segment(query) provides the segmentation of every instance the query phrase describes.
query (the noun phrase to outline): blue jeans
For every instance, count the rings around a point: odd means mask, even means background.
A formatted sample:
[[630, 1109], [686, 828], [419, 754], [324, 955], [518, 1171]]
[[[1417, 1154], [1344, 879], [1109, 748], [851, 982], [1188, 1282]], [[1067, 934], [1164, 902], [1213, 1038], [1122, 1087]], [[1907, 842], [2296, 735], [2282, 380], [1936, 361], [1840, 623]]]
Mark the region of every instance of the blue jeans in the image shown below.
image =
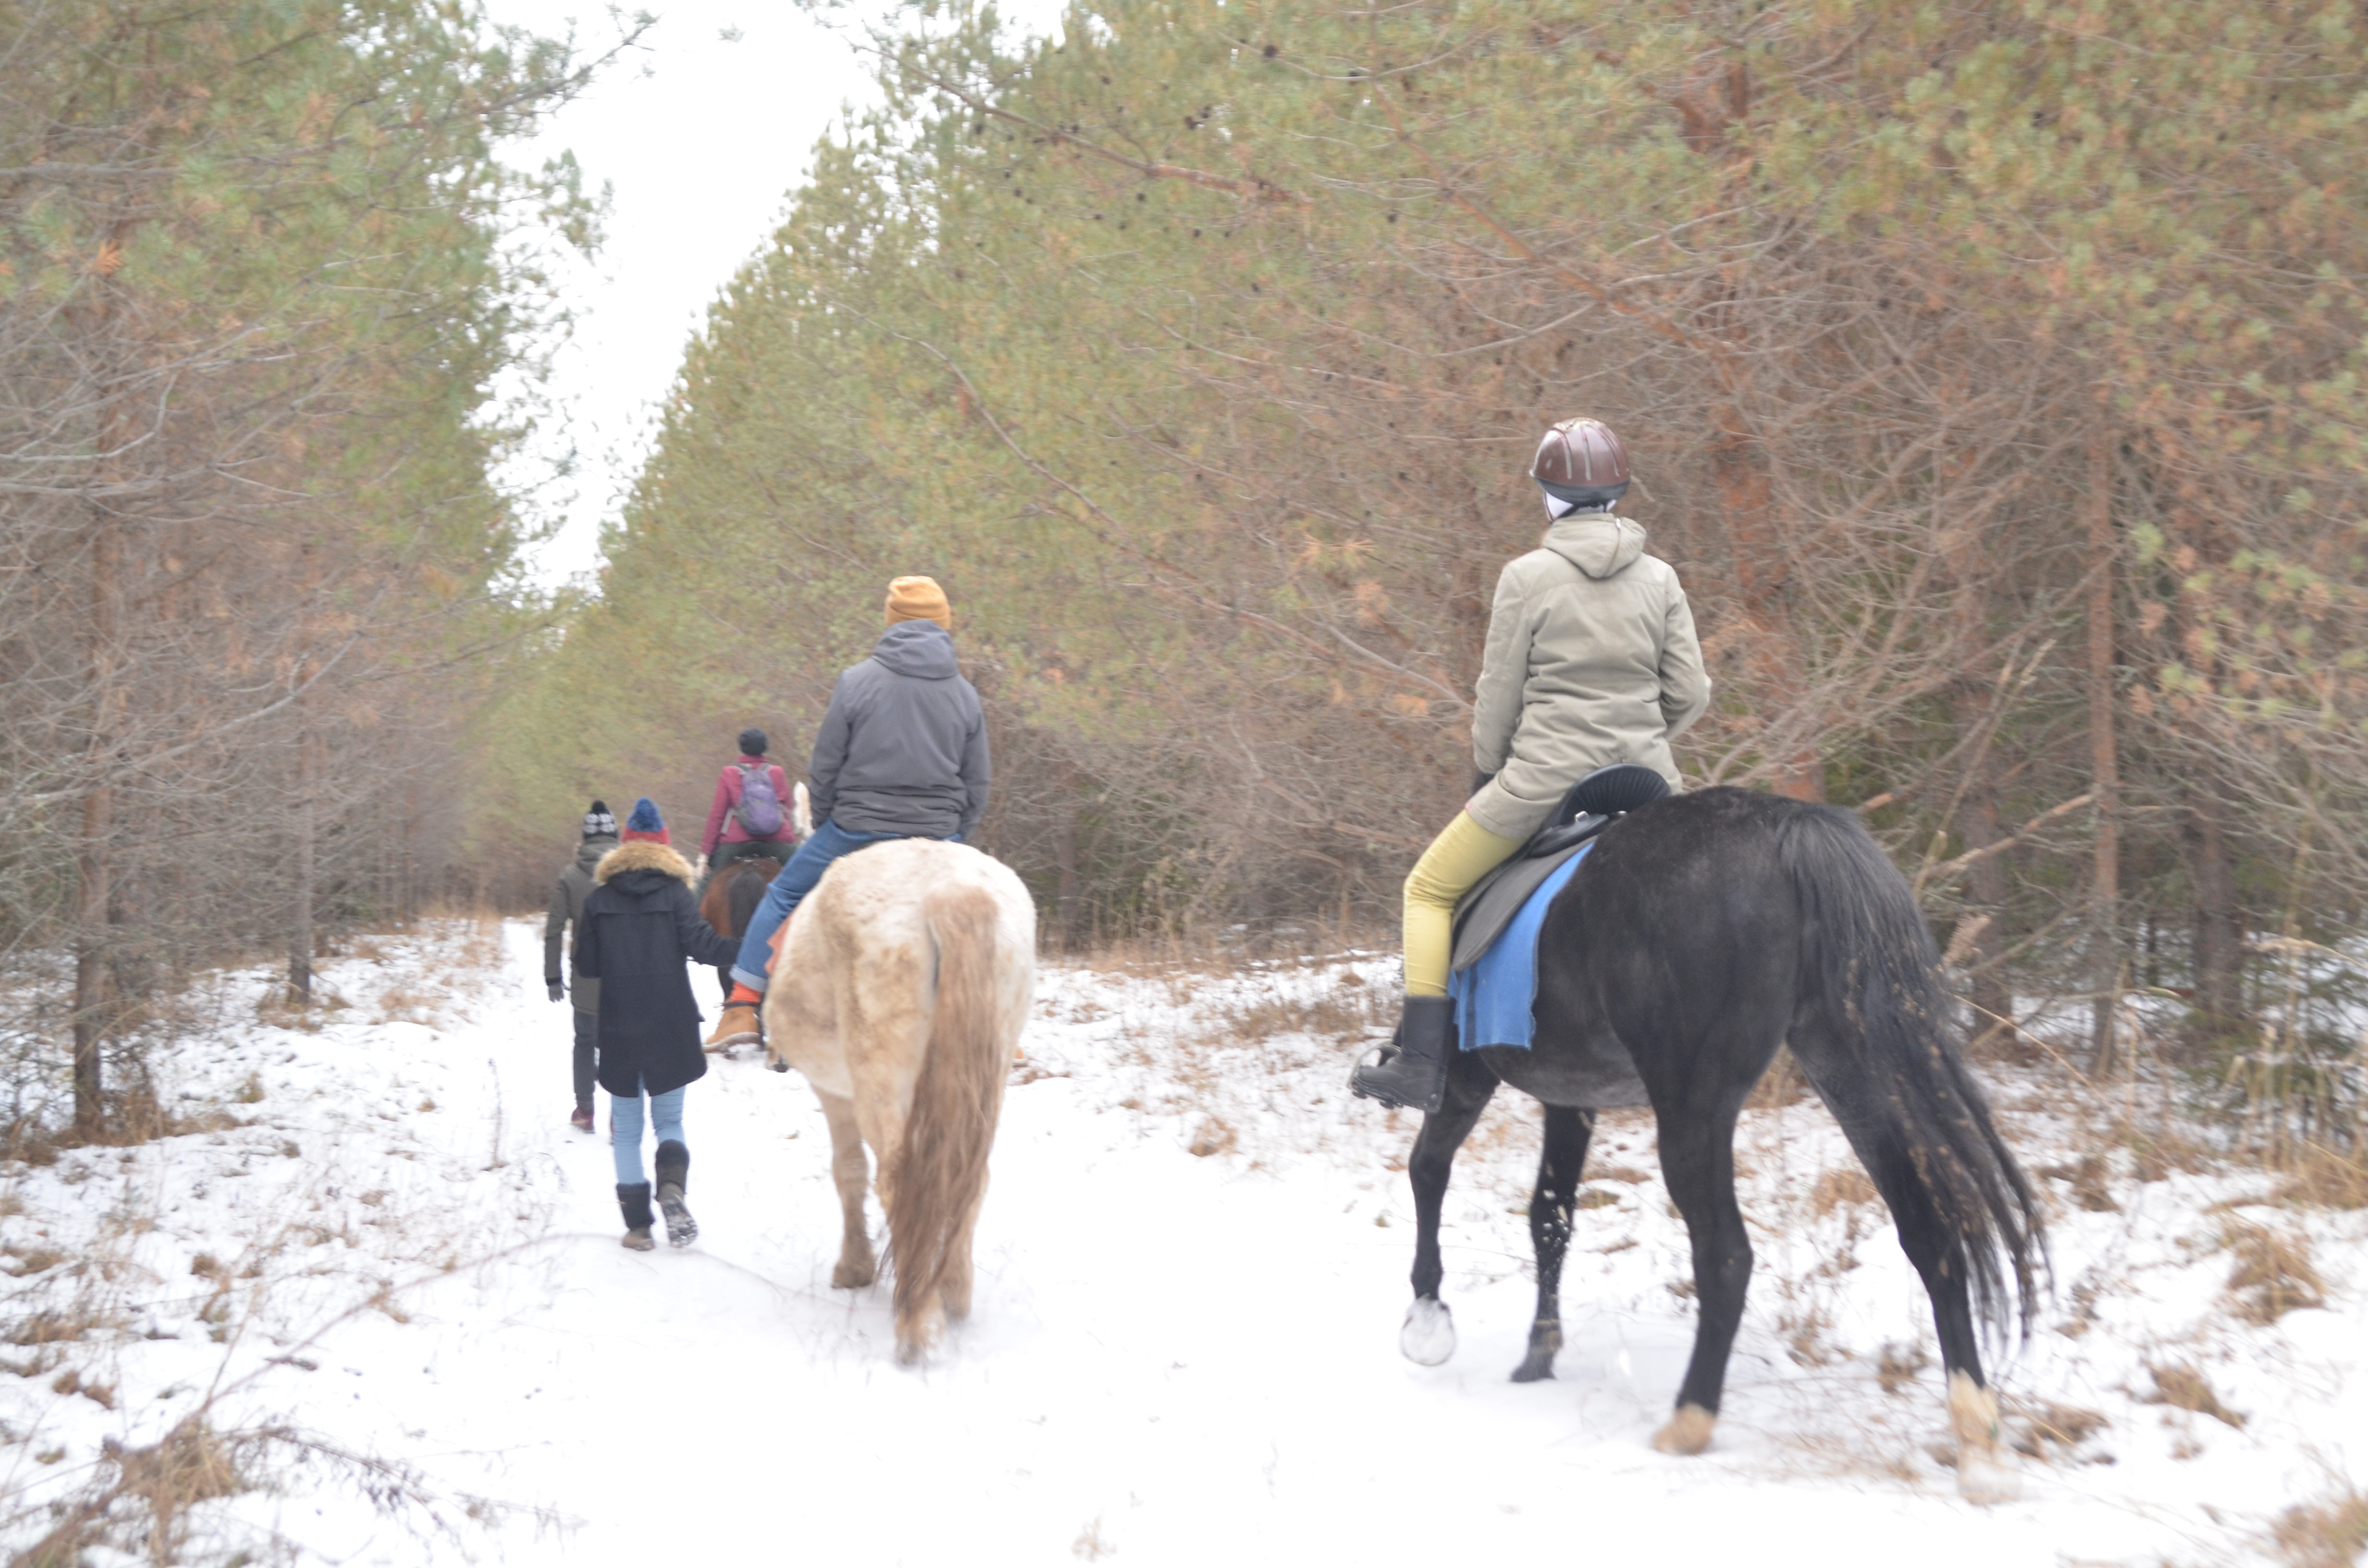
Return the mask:
[[658, 1142], [670, 1140], [686, 1143], [682, 1123], [682, 1112], [688, 1085], [657, 1096], [611, 1096], [612, 1155], [620, 1185], [637, 1185], [647, 1181], [641, 1153], [646, 1103]]
[[859, 848], [900, 835], [851, 832], [825, 818], [768, 885], [765, 896], [751, 917], [732, 973], [734, 981], [760, 993], [766, 990], [772, 955], [769, 945], [775, 932], [820, 880], [833, 861]]

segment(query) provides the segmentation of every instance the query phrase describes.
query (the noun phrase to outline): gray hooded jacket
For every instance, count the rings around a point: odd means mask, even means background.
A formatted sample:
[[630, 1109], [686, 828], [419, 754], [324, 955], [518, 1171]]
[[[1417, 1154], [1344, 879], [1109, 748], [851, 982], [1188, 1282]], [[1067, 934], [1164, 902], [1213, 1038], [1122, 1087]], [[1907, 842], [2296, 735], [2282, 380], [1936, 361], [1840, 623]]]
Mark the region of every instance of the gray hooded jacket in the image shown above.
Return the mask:
[[975, 689], [959, 672], [951, 634], [932, 620], [908, 620], [887, 628], [869, 658], [841, 674], [816, 737], [808, 777], [813, 815], [850, 832], [939, 839], [973, 834], [986, 806], [992, 771], [981, 702]]
[[[607, 853], [620, 846], [617, 837], [602, 835], [583, 840], [574, 859], [560, 874], [547, 914], [545, 935], [545, 979], [557, 982], [562, 976], [563, 946], [569, 923], [574, 922], [580, 938], [584, 903], [596, 885], [595, 869]], [[571, 964], [565, 973], [575, 1010], [597, 1016], [598, 1009], [598, 981], [575, 972]]]
[[1673, 567], [1644, 552], [1646, 532], [1637, 524], [1607, 513], [1583, 513], [1553, 523], [1542, 547], [1509, 562], [1499, 577], [1474, 714], [1474, 761], [1481, 772], [1495, 776], [1465, 807], [1480, 826], [1502, 836], [1524, 840], [1543, 824], [1573, 783], [1591, 769], [1623, 760], [1654, 767], [1677, 789], [1680, 782], [1669, 744], [1707, 710], [1710, 688], [1687, 599]]

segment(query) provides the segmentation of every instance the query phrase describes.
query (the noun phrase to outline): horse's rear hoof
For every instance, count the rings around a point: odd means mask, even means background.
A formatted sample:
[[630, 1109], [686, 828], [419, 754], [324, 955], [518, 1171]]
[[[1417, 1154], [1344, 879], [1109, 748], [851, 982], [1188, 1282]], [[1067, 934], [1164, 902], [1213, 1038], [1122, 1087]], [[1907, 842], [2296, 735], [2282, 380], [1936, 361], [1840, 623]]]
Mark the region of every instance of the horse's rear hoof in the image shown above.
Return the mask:
[[1457, 1340], [1451, 1310], [1434, 1297], [1417, 1297], [1411, 1304], [1403, 1324], [1400, 1337], [1401, 1353], [1408, 1359], [1421, 1366], [1439, 1366], [1450, 1359], [1456, 1349]]
[[1526, 1383], [1554, 1379], [1554, 1351], [1534, 1347], [1510, 1376], [1510, 1381], [1517, 1383]]
[[872, 1284], [876, 1277], [876, 1264], [869, 1260], [852, 1262], [842, 1260], [834, 1268], [832, 1284], [835, 1289], [848, 1290], [866, 1288]]
[[1975, 1503], [1996, 1503], [2014, 1500], [2021, 1494], [2021, 1480], [2001, 1450], [1998, 1441], [1998, 1404], [1994, 1391], [1976, 1384], [1965, 1371], [1956, 1370], [1949, 1377], [1949, 1414], [1958, 1443], [1956, 1471], [1959, 1495]]
[[1653, 1437], [1652, 1446], [1660, 1453], [1691, 1458], [1702, 1453], [1710, 1445], [1716, 1420], [1714, 1414], [1698, 1405], [1689, 1403], [1678, 1407], [1671, 1418]]
[[943, 1337], [944, 1321], [941, 1312], [933, 1311], [917, 1316], [912, 1321], [897, 1324], [895, 1356], [899, 1364], [909, 1367], [920, 1364], [938, 1346]]
[[1986, 1505], [2017, 1501], [2022, 1494], [2021, 1480], [1998, 1453], [1960, 1448], [1956, 1471], [1958, 1494], [1970, 1502]]

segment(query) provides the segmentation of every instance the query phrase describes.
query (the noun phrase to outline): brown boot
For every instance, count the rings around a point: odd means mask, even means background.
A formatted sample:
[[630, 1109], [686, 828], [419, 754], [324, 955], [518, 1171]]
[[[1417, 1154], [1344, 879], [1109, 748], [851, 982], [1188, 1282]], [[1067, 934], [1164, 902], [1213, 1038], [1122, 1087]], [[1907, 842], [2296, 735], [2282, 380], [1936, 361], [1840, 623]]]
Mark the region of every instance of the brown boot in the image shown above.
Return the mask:
[[634, 1184], [618, 1184], [616, 1190], [621, 1214], [628, 1230], [620, 1244], [628, 1249], [639, 1251], [654, 1250], [655, 1244], [651, 1233], [655, 1219], [651, 1207], [652, 1187], [648, 1182]]
[[757, 1005], [745, 1002], [733, 1002], [723, 1006], [716, 1028], [705, 1041], [705, 1051], [713, 1053], [737, 1045], [759, 1043], [762, 1038]]

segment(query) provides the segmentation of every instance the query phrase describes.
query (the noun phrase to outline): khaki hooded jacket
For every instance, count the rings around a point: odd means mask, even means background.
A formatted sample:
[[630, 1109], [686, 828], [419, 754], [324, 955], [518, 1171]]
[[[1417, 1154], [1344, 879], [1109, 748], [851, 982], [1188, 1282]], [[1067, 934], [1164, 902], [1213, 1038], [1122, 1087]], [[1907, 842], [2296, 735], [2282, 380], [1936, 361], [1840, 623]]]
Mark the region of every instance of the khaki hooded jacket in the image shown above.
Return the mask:
[[1525, 840], [1544, 823], [1572, 785], [1591, 769], [1624, 760], [1655, 768], [1677, 789], [1680, 781], [1668, 743], [1696, 721], [1708, 706], [1710, 687], [1687, 598], [1672, 566], [1644, 552], [1645, 529], [1607, 512], [1568, 516], [1552, 524], [1542, 547], [1509, 562], [1499, 576], [1474, 713], [1474, 762], [1491, 779], [1465, 807], [1480, 826], [1501, 836]]

